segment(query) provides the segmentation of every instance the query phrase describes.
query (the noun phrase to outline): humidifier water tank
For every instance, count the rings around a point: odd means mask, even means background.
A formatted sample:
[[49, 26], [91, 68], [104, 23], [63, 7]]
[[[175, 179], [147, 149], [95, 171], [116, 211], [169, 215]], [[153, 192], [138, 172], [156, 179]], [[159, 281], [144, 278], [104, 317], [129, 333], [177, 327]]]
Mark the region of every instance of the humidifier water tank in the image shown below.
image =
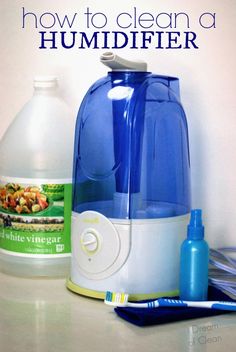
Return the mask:
[[163, 295], [176, 295], [178, 291], [179, 249], [186, 232], [190, 208], [190, 169], [187, 122], [183, 108], [180, 102], [178, 78], [156, 75], [146, 71], [146, 64], [142, 62], [133, 62], [122, 59], [111, 53], [105, 53], [100, 60], [112, 69], [105, 77], [97, 81], [87, 92], [79, 110], [75, 134], [73, 185], [72, 250], [71, 276], [68, 285], [71, 290], [89, 296], [103, 298], [106, 291], [128, 292], [134, 300]]

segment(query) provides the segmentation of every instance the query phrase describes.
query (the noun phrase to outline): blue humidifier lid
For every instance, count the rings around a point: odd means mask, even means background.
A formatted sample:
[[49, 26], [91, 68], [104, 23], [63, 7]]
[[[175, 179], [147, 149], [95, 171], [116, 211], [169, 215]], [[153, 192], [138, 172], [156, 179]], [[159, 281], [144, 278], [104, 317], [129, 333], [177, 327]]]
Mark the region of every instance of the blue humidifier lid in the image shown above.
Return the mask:
[[109, 218], [128, 219], [145, 219], [165, 218], [187, 214], [190, 210], [190, 171], [187, 124], [186, 117], [180, 101], [179, 92], [178, 78], [156, 75], [147, 71], [147, 64], [143, 61], [126, 60], [111, 52], [106, 52], [100, 57], [101, 62], [112, 70], [107, 75], [93, 84], [85, 96], [79, 111], [75, 134], [75, 147], [73, 181], [73, 210], [78, 213], [89, 210], [97, 211]]

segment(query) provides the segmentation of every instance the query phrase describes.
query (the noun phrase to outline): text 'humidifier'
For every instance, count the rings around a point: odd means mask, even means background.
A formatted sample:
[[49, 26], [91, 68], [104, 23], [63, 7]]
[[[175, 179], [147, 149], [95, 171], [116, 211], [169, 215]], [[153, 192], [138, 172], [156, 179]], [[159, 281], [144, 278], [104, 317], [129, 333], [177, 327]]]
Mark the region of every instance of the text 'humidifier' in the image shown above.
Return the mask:
[[160, 76], [147, 72], [146, 63], [125, 60], [111, 53], [106, 53], [100, 58], [103, 63], [112, 69], [106, 77], [99, 80], [89, 89], [80, 107], [75, 134], [73, 186], [72, 243], [72, 253], [71, 276], [67, 286], [73, 291], [88, 296], [103, 298], [106, 291], [125, 292], [130, 294], [132, 299], [140, 299], [163, 295], [176, 295], [178, 290], [179, 262], [180, 245], [184, 239], [189, 218], [190, 204], [190, 174], [188, 136], [186, 117], [180, 101], [178, 78]]

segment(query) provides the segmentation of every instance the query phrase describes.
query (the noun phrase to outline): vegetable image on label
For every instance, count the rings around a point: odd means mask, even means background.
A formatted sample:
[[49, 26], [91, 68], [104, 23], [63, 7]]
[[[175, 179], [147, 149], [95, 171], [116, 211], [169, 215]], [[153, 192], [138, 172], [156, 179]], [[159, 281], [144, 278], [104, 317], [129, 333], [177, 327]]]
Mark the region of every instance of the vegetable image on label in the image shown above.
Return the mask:
[[10, 183], [4, 183], [0, 181], [0, 231], [1, 249], [8, 252], [9, 254], [25, 256], [36, 255], [65, 255], [70, 253], [70, 228], [71, 206], [71, 184], [38, 184]]
[[40, 192], [40, 187], [30, 187], [22, 188], [19, 184], [7, 183], [4, 187], [0, 189], [0, 207], [4, 210], [10, 213], [26, 214], [37, 213], [45, 209], [49, 206], [49, 201], [48, 197], [44, 194]]

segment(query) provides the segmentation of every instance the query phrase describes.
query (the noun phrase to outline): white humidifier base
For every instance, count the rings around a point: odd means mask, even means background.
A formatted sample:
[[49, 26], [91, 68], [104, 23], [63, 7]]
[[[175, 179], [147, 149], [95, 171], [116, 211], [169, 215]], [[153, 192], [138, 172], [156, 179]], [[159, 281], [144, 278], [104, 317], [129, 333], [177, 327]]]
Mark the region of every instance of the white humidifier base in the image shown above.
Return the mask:
[[104, 299], [107, 291], [128, 293], [133, 300], [138, 300], [163, 296], [174, 296], [178, 294], [179, 260], [180, 246], [185, 237], [186, 229], [189, 219], [189, 214], [180, 216], [158, 219], [133, 219], [129, 220], [109, 219], [96, 211], [86, 211], [80, 214], [73, 212], [72, 221], [72, 241], [71, 276], [67, 283], [67, 287], [74, 292], [87, 296]]

